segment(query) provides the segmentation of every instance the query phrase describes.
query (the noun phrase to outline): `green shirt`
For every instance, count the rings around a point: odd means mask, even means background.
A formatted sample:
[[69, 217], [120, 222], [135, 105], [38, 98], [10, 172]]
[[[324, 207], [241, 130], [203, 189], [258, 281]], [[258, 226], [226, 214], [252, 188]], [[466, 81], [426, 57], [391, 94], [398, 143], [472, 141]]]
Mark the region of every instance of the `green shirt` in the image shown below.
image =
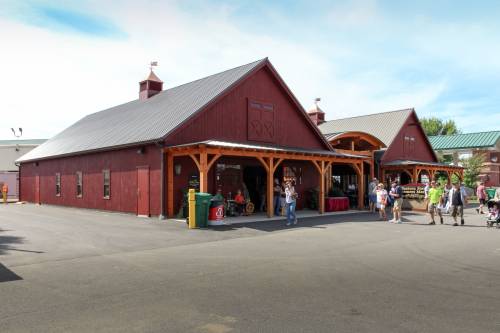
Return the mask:
[[443, 190], [439, 188], [431, 188], [429, 191], [428, 195], [431, 204], [438, 204], [441, 197], [443, 193]]

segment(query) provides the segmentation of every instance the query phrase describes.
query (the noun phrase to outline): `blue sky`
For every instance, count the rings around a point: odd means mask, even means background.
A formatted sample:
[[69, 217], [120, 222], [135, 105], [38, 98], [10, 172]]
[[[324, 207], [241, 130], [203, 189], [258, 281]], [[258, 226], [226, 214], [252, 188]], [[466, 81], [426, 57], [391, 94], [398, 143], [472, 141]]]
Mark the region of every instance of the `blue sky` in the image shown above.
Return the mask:
[[[10, 138], [10, 127], [24, 126], [27, 137], [50, 137], [85, 115], [137, 98], [137, 82], [147, 74], [147, 65], [152, 59], [159, 62], [157, 73], [164, 81], [167, 88], [267, 56], [305, 107], [309, 107], [316, 96], [322, 98], [321, 106], [329, 119], [414, 107], [420, 117], [435, 116], [445, 119], [453, 119], [464, 132], [500, 129], [500, 39], [500, 3], [496, 1], [378, 1], [374, 0], [334, 1], [146, 1], [0, 1], [0, 37], [7, 51], [1, 54], [0, 70], [5, 79], [0, 87], [7, 97], [0, 100], [0, 111], [9, 113], [7, 126], [0, 131], [0, 138]], [[23, 91], [27, 87], [26, 78], [30, 78], [29, 92]]]

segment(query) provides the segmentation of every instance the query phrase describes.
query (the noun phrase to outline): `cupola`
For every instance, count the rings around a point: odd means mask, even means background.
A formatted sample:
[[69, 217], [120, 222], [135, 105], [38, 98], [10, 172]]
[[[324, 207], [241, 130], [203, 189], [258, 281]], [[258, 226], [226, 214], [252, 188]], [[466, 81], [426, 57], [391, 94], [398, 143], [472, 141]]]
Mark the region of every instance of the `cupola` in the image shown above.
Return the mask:
[[163, 83], [156, 75], [153, 70], [153, 66], [157, 66], [157, 62], [151, 62], [150, 72], [147, 78], [139, 83], [140, 88], [139, 95], [139, 100], [144, 100], [149, 98], [157, 94], [162, 91]]
[[314, 102], [314, 104], [307, 112], [308, 115], [312, 122], [318, 126], [321, 124], [325, 122], [325, 114], [321, 109], [318, 104], [321, 100], [320, 98], [316, 98]]

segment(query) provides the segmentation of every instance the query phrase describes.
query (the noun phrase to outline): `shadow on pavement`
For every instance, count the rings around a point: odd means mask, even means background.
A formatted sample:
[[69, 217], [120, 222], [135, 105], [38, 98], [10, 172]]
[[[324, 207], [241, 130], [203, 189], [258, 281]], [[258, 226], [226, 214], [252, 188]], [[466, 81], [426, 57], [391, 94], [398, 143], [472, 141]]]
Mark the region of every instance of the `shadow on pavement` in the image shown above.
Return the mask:
[[363, 223], [383, 222], [378, 220], [378, 215], [374, 214], [361, 213], [359, 214], [333, 215], [317, 217], [299, 218], [297, 225], [290, 226], [286, 226], [286, 221], [284, 220], [261, 221], [257, 222], [242, 223], [218, 226], [213, 226], [208, 230], [215, 231], [229, 231], [243, 228], [254, 229], [260, 231], [269, 232], [292, 229], [299, 227], [304, 228], [304, 227], [313, 228], [327, 228], [324, 226], [332, 224], [356, 222]]
[[[23, 243], [23, 239], [24, 238], [15, 236], [3, 235], [0, 234], [0, 256], [5, 254], [9, 251], [27, 252], [32, 253], [45, 253], [42, 251], [38, 251], [21, 249], [14, 247], [12, 247], [12, 244], [19, 244]], [[10, 231], [8, 230], [0, 229], [0, 233], [3, 232]]]
[[22, 278], [10, 270], [2, 264], [0, 262], [0, 283], [4, 282], [8, 282], [13, 281], [22, 280]]

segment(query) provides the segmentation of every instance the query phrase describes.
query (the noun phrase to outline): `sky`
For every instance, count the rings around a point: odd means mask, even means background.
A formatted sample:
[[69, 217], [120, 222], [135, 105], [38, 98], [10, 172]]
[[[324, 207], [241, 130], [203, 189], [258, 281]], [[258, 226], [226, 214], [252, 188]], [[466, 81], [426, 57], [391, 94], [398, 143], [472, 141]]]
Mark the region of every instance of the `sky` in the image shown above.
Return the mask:
[[0, 0], [0, 139], [15, 139], [10, 128], [23, 127], [23, 138], [50, 138], [86, 115], [138, 98], [138, 83], [148, 75], [150, 61], [158, 61], [157, 74], [164, 82], [165, 89], [263, 58], [267, 56], [306, 110], [318, 96], [327, 120], [414, 107], [420, 118], [432, 116], [447, 120], [452, 118], [463, 132], [500, 130], [500, 1], [435, 0], [405, 1], [360, 0], [330, 1], [235, 1], [210, 0], [154, 1], [32, 1]]

